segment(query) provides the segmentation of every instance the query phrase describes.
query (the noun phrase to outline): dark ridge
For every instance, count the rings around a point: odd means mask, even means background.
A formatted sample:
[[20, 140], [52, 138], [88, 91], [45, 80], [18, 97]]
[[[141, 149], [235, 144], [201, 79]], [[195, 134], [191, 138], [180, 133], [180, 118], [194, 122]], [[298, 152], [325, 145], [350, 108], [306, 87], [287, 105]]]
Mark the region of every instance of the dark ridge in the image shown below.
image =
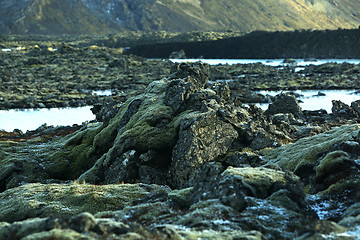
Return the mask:
[[338, 30], [299, 31], [277, 32], [256, 31], [244, 36], [212, 41], [171, 43], [145, 44], [132, 47], [127, 53], [133, 54], [149, 58], [168, 58], [171, 53], [180, 50], [184, 50], [188, 58], [213, 58], [217, 59], [226, 58], [232, 59], [241, 58], [314, 58], [360, 58], [360, 29], [340, 29]]

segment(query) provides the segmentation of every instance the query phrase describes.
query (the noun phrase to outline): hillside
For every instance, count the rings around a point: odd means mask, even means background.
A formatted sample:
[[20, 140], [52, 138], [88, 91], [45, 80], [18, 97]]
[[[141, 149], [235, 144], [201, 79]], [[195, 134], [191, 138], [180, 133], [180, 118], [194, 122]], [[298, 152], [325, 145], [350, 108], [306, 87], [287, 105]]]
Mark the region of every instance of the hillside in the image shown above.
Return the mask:
[[360, 1], [356, 0], [228, 0], [106, 0], [64, 0], [60, 1], [52, 0], [2, 0], [0, 4], [0, 34], [100, 34], [120, 32], [125, 30], [156, 31], [162, 30], [176, 32], [203, 30], [219, 31], [234, 30], [245, 32], [257, 30], [327, 29], [348, 28], [354, 28], [360, 26]]

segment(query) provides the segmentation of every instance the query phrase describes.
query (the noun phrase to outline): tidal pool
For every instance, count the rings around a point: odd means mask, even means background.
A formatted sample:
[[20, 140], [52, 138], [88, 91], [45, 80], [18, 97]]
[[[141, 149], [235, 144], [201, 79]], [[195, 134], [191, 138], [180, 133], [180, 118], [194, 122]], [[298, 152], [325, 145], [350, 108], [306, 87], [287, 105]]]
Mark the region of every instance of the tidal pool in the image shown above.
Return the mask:
[[74, 108], [61, 108], [43, 109], [9, 110], [0, 110], [0, 129], [7, 131], [12, 131], [15, 129], [19, 129], [24, 132], [28, 130], [34, 130], [45, 123], [50, 126], [63, 126], [77, 124], [81, 124], [86, 121], [90, 121], [95, 119], [95, 115], [91, 111], [89, 106], [84, 107]]

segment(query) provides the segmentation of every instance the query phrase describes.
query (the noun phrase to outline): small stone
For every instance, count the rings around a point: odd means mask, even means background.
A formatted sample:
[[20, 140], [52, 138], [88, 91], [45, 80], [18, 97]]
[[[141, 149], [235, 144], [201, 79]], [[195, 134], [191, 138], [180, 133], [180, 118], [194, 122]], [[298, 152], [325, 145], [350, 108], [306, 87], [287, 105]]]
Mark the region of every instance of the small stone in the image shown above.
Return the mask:
[[80, 233], [87, 232], [93, 227], [95, 226], [97, 222], [93, 215], [87, 212], [85, 212], [71, 218], [70, 224], [70, 228]]

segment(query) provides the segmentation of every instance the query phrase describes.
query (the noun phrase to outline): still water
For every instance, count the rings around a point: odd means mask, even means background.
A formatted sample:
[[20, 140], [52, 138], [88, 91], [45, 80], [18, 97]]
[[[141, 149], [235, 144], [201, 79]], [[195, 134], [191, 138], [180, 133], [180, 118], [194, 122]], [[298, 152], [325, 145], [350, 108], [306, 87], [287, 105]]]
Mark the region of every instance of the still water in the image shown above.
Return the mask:
[[7, 131], [12, 131], [15, 129], [19, 129], [25, 132], [28, 130], [34, 130], [45, 123], [50, 126], [81, 124], [83, 122], [88, 121], [96, 119], [95, 118], [90, 109], [92, 107], [88, 106], [87, 107], [71, 108], [63, 108], [41, 109], [19, 110], [11, 110], [7, 111], [3, 110], [0, 111], [0, 129]]

